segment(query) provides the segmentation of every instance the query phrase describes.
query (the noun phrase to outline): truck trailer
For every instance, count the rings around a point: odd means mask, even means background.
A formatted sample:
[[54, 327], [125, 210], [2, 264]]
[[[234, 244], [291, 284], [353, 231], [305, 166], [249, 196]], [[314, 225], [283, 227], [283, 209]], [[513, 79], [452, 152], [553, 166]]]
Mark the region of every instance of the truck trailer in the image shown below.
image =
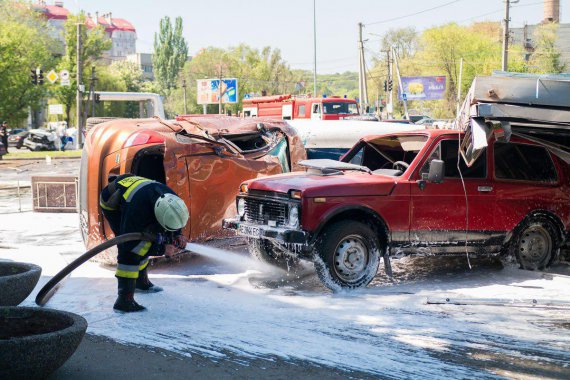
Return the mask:
[[357, 103], [355, 99], [344, 98], [337, 96], [313, 98], [303, 97], [296, 97], [289, 94], [280, 95], [257, 97], [243, 100], [243, 115], [246, 117], [271, 117], [285, 120], [300, 119], [329, 120], [338, 120], [359, 115], [359, 111]]

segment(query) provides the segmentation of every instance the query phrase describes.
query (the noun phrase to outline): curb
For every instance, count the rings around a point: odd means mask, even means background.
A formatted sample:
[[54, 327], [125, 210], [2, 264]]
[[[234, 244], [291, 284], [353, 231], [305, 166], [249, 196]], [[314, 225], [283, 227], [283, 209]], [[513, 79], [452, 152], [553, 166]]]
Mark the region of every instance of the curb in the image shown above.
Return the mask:
[[[30, 158], [18, 157], [14, 157], [8, 158], [4, 157], [0, 160], [5, 161], [17, 161], [22, 160], [20, 161], [28, 160], [26, 161], [41, 160], [45, 160], [45, 156], [43, 157], [36, 157]], [[81, 156], [76, 156], [78, 157], [72, 156], [53, 156], [52, 159], [81, 159]]]

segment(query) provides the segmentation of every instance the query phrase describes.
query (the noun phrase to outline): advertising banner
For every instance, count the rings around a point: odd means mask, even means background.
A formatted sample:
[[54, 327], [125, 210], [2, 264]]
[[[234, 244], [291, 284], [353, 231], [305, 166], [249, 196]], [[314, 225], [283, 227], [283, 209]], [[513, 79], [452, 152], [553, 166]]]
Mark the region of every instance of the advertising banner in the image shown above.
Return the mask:
[[444, 99], [446, 88], [446, 76], [417, 76], [415, 77], [401, 77], [403, 90], [399, 90], [398, 96], [400, 100], [439, 100]]
[[[218, 104], [219, 102], [220, 90], [219, 92], [220, 80], [218, 79], [201, 79], [197, 81], [197, 104]], [[222, 103], [238, 103], [238, 83], [236, 78], [223, 78], [222, 81], [221, 91], [222, 95]]]

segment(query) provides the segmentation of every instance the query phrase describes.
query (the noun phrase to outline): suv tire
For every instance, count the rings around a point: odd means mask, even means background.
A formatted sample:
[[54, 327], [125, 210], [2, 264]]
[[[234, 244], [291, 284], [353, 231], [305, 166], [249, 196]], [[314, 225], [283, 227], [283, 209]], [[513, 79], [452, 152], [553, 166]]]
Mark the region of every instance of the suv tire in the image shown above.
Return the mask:
[[276, 266], [287, 271], [295, 270], [299, 265], [299, 259], [294, 257], [289, 256], [282, 253], [277, 250], [273, 243], [265, 239], [247, 239], [248, 250], [253, 257], [259, 261], [268, 264]]
[[547, 216], [534, 216], [525, 220], [516, 228], [512, 239], [508, 246], [507, 255], [515, 257], [521, 269], [534, 270], [539, 270], [549, 267], [555, 257], [560, 244], [559, 234], [555, 225]]
[[347, 220], [334, 223], [327, 227], [317, 241], [316, 245], [315, 266], [319, 277], [324, 284], [332, 290], [338, 290], [342, 288], [350, 289], [364, 287], [370, 283], [377, 273], [383, 249], [376, 233], [371, 227], [363, 223], [352, 220]]

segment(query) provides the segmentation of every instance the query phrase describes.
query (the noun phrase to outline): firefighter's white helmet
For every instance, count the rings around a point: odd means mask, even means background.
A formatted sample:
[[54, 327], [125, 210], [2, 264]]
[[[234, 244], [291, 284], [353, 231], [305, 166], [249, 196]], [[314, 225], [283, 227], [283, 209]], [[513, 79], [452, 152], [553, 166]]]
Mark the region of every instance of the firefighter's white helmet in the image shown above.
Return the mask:
[[181, 229], [187, 224], [189, 217], [189, 212], [183, 200], [174, 194], [163, 194], [155, 203], [154, 210], [156, 218], [160, 225], [169, 231], [175, 231]]

